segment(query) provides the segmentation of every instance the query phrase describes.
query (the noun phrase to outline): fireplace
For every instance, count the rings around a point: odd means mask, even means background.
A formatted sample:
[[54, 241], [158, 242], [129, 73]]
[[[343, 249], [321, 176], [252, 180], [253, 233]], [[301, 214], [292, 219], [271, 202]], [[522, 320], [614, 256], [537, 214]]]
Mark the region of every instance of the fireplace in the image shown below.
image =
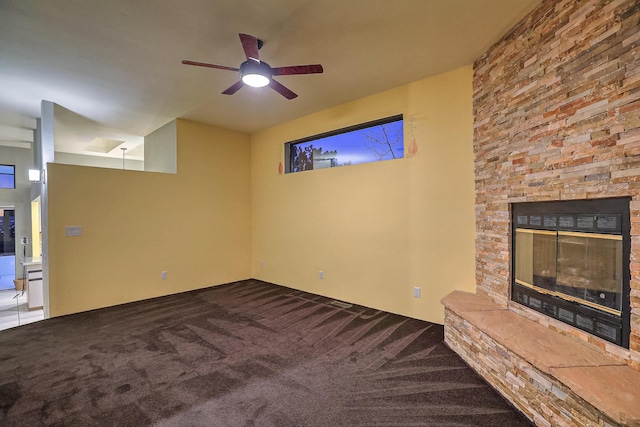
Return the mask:
[[629, 348], [630, 314], [630, 272], [629, 268], [630, 234], [629, 198], [613, 198], [588, 200], [512, 203], [512, 261], [511, 300], [551, 317], [623, 347]]

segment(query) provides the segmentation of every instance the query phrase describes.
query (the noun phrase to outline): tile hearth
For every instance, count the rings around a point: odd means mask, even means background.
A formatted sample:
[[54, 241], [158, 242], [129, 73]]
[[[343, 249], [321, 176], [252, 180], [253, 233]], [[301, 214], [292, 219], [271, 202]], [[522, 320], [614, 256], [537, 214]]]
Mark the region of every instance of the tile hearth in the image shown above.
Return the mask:
[[637, 385], [640, 381], [640, 372], [633, 370], [625, 362], [604, 354], [592, 347], [561, 334], [478, 295], [459, 291], [455, 291], [441, 300], [446, 309], [445, 320], [445, 342], [502, 394], [536, 424], [565, 426], [640, 425], [640, 396], [637, 392]]

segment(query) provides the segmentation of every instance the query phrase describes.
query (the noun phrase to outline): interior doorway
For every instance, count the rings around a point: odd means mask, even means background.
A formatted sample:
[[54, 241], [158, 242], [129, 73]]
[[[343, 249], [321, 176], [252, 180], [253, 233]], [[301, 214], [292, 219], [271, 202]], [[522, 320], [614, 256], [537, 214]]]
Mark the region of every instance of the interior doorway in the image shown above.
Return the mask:
[[[25, 277], [26, 273], [22, 263], [16, 266], [17, 260], [16, 251], [20, 251], [23, 260], [29, 259], [27, 251], [28, 237], [16, 238], [16, 211], [14, 206], [0, 207], [0, 330], [22, 325], [44, 319], [42, 308], [29, 308], [29, 294], [27, 290], [27, 284], [20, 280]], [[31, 246], [35, 256], [36, 250], [39, 257], [41, 253], [40, 212], [39, 200], [35, 200], [37, 213], [32, 215], [31, 222], [31, 236], [35, 236], [35, 240]]]

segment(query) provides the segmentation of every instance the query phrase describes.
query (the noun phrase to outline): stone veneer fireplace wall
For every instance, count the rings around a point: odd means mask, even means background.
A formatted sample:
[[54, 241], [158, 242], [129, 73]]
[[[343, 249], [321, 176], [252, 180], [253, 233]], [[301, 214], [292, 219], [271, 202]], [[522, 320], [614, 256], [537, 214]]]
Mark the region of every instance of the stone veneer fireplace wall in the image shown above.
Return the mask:
[[[488, 297], [500, 305], [566, 335], [572, 336], [603, 352], [624, 360], [636, 370], [640, 370], [640, 2], [636, 0], [543, 0], [541, 4], [474, 63], [474, 135], [477, 239], [476, 244], [476, 271], [477, 293]], [[542, 315], [509, 300], [510, 290], [510, 204], [520, 202], [587, 199], [630, 196], [631, 233], [630, 292], [631, 314], [630, 350], [624, 349]]]

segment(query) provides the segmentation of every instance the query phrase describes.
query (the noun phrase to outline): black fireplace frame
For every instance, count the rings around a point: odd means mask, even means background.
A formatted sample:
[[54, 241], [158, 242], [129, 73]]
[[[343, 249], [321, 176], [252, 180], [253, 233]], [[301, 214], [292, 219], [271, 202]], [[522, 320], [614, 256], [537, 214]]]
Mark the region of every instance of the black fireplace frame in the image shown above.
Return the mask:
[[[510, 246], [511, 264], [510, 281], [511, 285], [510, 296], [511, 301], [570, 325], [625, 348], [629, 349], [630, 327], [630, 254], [631, 250], [630, 197], [557, 201], [511, 203], [511, 225]], [[536, 220], [545, 216], [551, 217], [561, 215], [591, 216], [606, 215], [620, 215], [620, 223], [618, 227], [622, 236], [622, 308], [620, 316], [569, 300], [537, 291], [516, 282], [516, 228], [524, 228], [542, 230], [554, 230], [549, 225], [545, 226], [544, 221]], [[535, 217], [536, 221], [531, 220], [532, 224], [518, 224], [518, 216], [523, 221], [524, 216]], [[579, 232], [601, 232], [595, 226], [591, 229], [580, 229]], [[571, 231], [557, 224], [555, 230]], [[572, 320], [566, 313], [573, 313]], [[611, 334], [615, 328], [615, 339]]]

